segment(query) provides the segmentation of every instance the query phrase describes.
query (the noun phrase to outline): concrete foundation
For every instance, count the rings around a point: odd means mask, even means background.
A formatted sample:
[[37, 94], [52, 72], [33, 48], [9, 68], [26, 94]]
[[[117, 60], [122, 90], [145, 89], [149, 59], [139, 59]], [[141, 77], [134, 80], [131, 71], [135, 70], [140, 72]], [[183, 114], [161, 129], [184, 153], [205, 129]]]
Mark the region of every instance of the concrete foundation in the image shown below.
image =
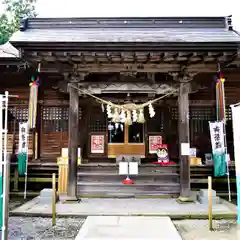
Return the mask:
[[[198, 196], [197, 194], [197, 200], [202, 204], [208, 204], [208, 189], [202, 189], [199, 192]], [[216, 191], [214, 190], [212, 190], [212, 204], [218, 204], [220, 203], [220, 199], [217, 195], [216, 197]]]
[[[39, 201], [44, 204], [48, 204], [52, 203], [52, 196], [53, 192], [52, 189], [44, 189], [40, 191]], [[56, 201], [58, 201], [57, 197], [56, 196]]]

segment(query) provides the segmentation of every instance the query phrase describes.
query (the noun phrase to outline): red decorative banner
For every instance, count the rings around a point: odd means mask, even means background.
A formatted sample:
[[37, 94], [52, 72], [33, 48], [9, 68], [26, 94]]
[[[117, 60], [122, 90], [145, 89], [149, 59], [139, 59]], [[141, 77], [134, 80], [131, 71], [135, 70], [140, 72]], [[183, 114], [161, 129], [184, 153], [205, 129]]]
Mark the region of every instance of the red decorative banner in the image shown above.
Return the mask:
[[162, 143], [162, 136], [149, 136], [149, 153], [153, 154], [158, 152], [157, 151], [157, 150]]
[[104, 153], [104, 135], [92, 135], [91, 138], [91, 153]]

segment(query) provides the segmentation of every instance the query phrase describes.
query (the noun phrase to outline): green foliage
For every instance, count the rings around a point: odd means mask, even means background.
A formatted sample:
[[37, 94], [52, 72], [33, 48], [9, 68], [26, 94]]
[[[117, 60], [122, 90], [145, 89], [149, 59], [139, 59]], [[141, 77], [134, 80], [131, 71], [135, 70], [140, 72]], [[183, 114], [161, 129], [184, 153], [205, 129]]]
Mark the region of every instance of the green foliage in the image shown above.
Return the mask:
[[4, 43], [9, 39], [11, 30], [10, 27], [7, 16], [5, 15], [7, 14], [2, 14], [0, 17], [0, 45]]
[[36, 17], [35, 6], [37, 0], [3, 0], [3, 4], [5, 8], [5, 13], [1, 15], [0, 16], [0, 44], [3, 44], [8, 41], [12, 34], [19, 29], [20, 24], [20, 20], [27, 17]]

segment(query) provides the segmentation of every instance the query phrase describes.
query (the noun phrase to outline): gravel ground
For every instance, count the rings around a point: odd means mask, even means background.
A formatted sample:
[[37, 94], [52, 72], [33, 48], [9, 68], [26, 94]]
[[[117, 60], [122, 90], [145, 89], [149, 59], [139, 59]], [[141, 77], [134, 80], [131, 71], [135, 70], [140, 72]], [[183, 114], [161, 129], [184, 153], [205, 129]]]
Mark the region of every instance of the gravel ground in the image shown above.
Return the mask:
[[9, 211], [11, 211], [16, 208], [29, 201], [30, 200], [32, 199], [23, 200], [25, 199], [18, 198], [16, 199], [10, 199], [9, 204]]
[[[8, 240], [75, 240], [75, 238], [85, 220], [84, 218], [57, 218], [56, 226], [52, 228], [52, 222], [51, 218], [40, 218], [34, 217], [36, 218], [28, 217], [9, 217], [9, 229]], [[18, 199], [11, 199], [9, 203], [9, 209], [10, 211], [26, 202], [26, 201], [20, 198]], [[0, 235], [0, 240], [2, 239]], [[1, 235], [1, 231], [0, 234]]]
[[236, 221], [223, 220], [215, 221], [213, 223], [214, 231], [209, 231], [208, 228], [208, 220], [182, 220], [180, 221], [173, 221], [176, 227], [184, 240], [236, 240], [240, 239], [240, 229], [237, 229], [236, 222]]
[[51, 218], [34, 218], [10, 217], [9, 222], [9, 240], [74, 240], [81, 227], [85, 220], [86, 219], [80, 218], [61, 218], [57, 219], [57, 223], [55, 227], [51, 226]]

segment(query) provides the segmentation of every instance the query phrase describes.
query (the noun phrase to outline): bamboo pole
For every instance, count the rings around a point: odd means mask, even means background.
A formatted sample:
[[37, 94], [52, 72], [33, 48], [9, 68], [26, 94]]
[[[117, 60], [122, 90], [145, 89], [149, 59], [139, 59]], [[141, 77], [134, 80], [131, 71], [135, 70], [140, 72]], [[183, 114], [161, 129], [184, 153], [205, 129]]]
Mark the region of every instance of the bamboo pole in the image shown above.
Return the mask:
[[208, 208], [209, 224], [209, 230], [212, 231], [213, 229], [212, 213], [212, 178], [210, 175], [208, 178]]
[[56, 177], [55, 173], [53, 173], [52, 178], [52, 226], [55, 226], [56, 224]]

